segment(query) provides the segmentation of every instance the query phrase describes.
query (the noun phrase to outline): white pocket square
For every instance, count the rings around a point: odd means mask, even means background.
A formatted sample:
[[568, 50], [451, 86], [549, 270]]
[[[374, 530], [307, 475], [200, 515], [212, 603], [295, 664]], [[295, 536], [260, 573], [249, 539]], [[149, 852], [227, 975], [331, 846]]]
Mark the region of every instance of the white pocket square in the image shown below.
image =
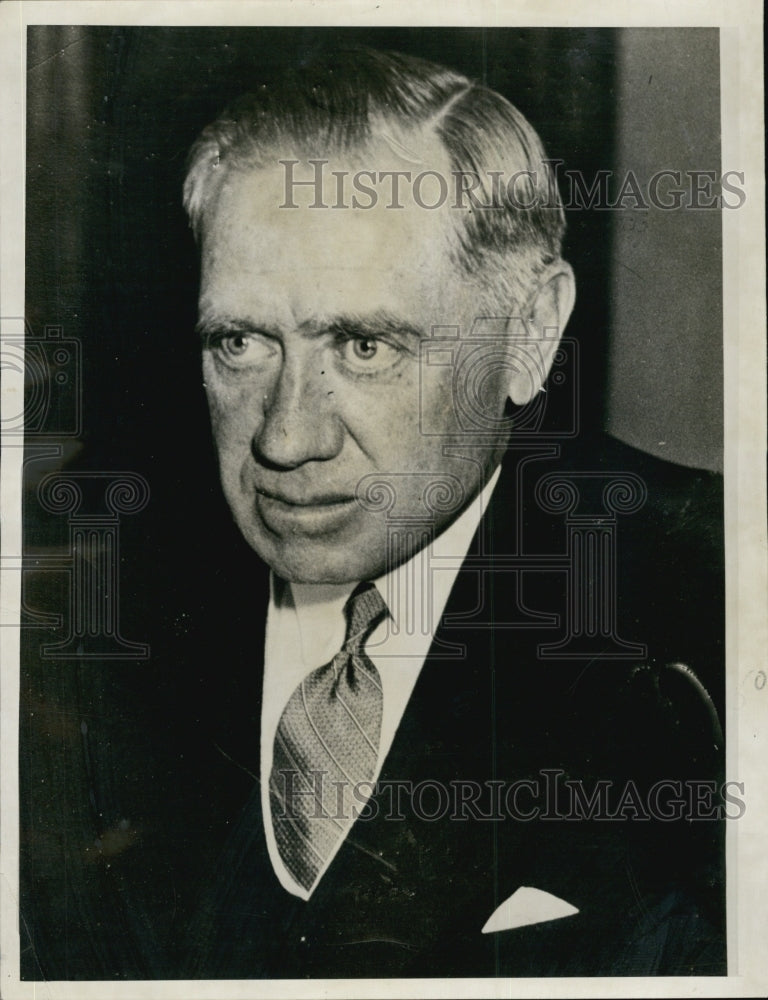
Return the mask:
[[547, 892], [531, 887], [522, 886], [495, 910], [482, 929], [483, 934], [497, 932], [557, 919], [579, 913], [578, 908]]

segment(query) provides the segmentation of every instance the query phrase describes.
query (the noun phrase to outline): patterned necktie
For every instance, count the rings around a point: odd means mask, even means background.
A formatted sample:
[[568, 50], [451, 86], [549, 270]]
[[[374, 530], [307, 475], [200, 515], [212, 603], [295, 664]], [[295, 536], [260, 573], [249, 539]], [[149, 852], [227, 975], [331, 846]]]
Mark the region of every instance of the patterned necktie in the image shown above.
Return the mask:
[[[269, 790], [274, 832], [281, 858], [297, 883], [309, 892], [352, 823], [365, 800], [355, 796], [353, 790], [359, 782], [371, 782], [377, 765], [382, 713], [382, 689], [379, 674], [363, 647], [369, 636], [389, 612], [373, 583], [360, 583], [345, 604], [346, 636], [341, 650], [331, 662], [313, 671], [301, 682], [288, 701], [276, 733]], [[365, 795], [370, 794], [370, 784], [365, 784]]]

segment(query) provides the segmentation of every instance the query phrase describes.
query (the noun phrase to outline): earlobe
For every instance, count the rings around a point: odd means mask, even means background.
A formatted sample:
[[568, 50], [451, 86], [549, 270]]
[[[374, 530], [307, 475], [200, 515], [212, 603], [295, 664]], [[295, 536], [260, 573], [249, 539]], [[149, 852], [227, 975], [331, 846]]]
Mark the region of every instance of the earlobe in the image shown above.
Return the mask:
[[509, 387], [509, 399], [517, 406], [525, 406], [544, 386], [565, 327], [571, 314], [575, 300], [575, 279], [570, 265], [561, 259], [549, 267], [541, 277], [534, 295], [528, 306], [526, 321], [529, 337], [528, 342], [515, 350], [521, 363], [515, 366], [519, 369], [512, 377]]

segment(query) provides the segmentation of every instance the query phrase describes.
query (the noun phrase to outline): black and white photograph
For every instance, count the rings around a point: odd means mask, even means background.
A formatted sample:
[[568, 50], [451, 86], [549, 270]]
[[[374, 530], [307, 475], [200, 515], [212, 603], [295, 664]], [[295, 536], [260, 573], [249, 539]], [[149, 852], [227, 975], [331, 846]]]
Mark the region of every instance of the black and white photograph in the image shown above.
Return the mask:
[[339, 5], [340, 17], [306, 4], [6, 4], [0, 15], [17, 97], [3, 96], [2, 487], [2, 981], [9, 997], [514, 996], [759, 996], [767, 983], [762, 952], [765, 794], [759, 771], [766, 707], [764, 251], [761, 10], [745, 2], [729, 28], [718, 5], [709, 17], [649, 17], [552, 5], [537, 18], [515, 3], [417, 14], [403, 4]]

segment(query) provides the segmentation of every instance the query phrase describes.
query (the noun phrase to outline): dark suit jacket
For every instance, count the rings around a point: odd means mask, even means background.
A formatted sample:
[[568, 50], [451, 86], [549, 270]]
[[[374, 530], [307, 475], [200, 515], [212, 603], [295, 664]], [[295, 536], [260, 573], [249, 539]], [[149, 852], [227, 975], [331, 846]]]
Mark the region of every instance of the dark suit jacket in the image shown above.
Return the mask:
[[[501, 558], [525, 546], [529, 554], [561, 556], [567, 547], [563, 518], [543, 512], [532, 491], [542, 474], [584, 468], [584, 459], [561, 456], [525, 468], [511, 455], [449, 604], [387, 759], [367, 818], [359, 819], [308, 903], [282, 890], [267, 859], [260, 802], [258, 749], [267, 571], [235, 534], [211, 542], [198, 572], [188, 563], [159, 574], [157, 620], [149, 665], [27, 663], [22, 680], [22, 969], [26, 978], [241, 978], [725, 974], [721, 820], [716, 817], [723, 750], [716, 709], [722, 707], [722, 551], [719, 477], [669, 466], [603, 438], [592, 448], [588, 471], [632, 471], [649, 483], [647, 506], [618, 526], [616, 631], [622, 638], [647, 644], [643, 659], [602, 658], [600, 636], [590, 656], [575, 660], [544, 657], [541, 648], [562, 633], [566, 592], [561, 560], [516, 573]], [[480, 933], [491, 912], [522, 885], [545, 890], [579, 908], [575, 916], [492, 934]], [[647, 791], [663, 778], [698, 800], [680, 819], [654, 818]], [[574, 785], [589, 797], [597, 787], [608, 788], [608, 813], [573, 815]], [[520, 782], [519, 809], [539, 805], [538, 815], [526, 820], [492, 794]], [[559, 626], [526, 627], [546, 612], [559, 616]], [[446, 655], [456, 643], [464, 644], [462, 656]]]

